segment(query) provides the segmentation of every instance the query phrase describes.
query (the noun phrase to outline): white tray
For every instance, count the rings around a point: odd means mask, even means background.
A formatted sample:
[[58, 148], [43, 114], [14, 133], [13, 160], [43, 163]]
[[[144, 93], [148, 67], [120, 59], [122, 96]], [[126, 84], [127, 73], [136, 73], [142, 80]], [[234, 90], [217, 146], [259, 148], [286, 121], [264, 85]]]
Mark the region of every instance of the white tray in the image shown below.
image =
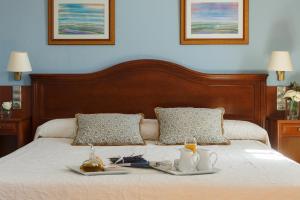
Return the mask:
[[122, 168], [114, 167], [109, 167], [104, 169], [104, 171], [94, 172], [85, 172], [82, 170], [81, 170], [79, 166], [67, 166], [68, 169], [76, 173], [87, 176], [105, 175], [114, 175], [127, 174], [130, 172]]
[[220, 171], [220, 169], [216, 168], [214, 168], [210, 170], [199, 171], [183, 172], [178, 171], [174, 168], [168, 169], [166, 167], [162, 166], [151, 166], [152, 168], [169, 174], [179, 176], [184, 176], [199, 175], [212, 174], [216, 173]]

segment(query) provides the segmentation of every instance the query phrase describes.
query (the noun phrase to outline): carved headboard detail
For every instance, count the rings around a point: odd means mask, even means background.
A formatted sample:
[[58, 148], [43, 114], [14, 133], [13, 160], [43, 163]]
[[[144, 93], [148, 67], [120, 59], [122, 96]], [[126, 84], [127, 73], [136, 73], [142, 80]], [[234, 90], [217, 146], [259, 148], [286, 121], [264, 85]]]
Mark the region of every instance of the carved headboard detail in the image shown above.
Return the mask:
[[158, 106], [163, 107], [224, 107], [226, 111], [225, 118], [230, 119], [238, 119], [251, 121], [264, 127], [266, 112], [266, 74], [206, 74], [194, 71], [173, 63], [157, 60], [137, 60], [122, 63], [98, 72], [87, 74], [35, 74], [31, 75], [33, 90], [33, 126], [34, 130], [39, 125], [50, 119], [72, 117], [77, 113], [144, 113], [146, 118], [155, 118], [154, 108]]

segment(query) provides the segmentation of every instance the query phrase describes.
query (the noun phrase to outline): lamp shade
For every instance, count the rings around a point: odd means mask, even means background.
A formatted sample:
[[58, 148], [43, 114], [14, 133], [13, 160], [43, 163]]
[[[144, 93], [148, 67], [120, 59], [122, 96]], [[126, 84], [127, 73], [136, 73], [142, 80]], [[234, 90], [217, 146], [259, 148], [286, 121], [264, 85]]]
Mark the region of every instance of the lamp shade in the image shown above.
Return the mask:
[[272, 71], [293, 71], [293, 66], [290, 54], [286, 51], [274, 51], [272, 53], [269, 65], [269, 70]]
[[28, 72], [32, 71], [32, 69], [28, 56], [27, 52], [17, 52], [13, 51], [10, 56], [9, 61], [7, 68], [7, 71], [12, 72]]

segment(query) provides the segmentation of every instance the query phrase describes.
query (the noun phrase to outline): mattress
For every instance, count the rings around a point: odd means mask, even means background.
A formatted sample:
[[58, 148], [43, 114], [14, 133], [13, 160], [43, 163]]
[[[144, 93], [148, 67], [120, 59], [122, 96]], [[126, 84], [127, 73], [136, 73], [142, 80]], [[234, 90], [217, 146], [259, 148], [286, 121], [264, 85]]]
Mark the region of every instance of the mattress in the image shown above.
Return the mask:
[[[50, 200], [54, 199], [77, 200], [81, 199], [94, 200], [137, 200], [170, 199], [175, 200], [180, 199], [229, 200], [241, 199], [245, 200], [262, 199], [300, 199], [300, 165], [278, 153], [259, 141], [241, 140], [234, 141], [228, 146], [210, 146], [204, 147], [216, 152], [219, 158], [216, 167], [222, 170], [216, 174], [193, 176], [174, 176], [150, 169], [130, 169], [131, 173], [126, 175], [98, 176], [88, 177], [79, 175], [67, 170], [66, 165], [79, 165], [88, 158], [89, 148], [85, 147], [71, 146], [72, 139], [40, 138], [26, 146], [0, 160], [0, 199], [8, 200], [15, 199]], [[146, 159], [153, 161], [173, 160], [179, 157], [178, 146], [159, 146], [149, 142], [146, 146], [96, 147], [96, 154], [102, 158], [136, 154], [143, 154]]]

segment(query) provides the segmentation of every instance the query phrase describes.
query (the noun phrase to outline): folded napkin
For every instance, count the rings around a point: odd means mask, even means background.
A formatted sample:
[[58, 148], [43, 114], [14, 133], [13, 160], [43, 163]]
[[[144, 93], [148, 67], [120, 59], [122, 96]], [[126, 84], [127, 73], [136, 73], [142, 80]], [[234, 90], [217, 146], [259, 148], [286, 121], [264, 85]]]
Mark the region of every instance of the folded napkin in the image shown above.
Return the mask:
[[137, 156], [119, 157], [109, 158], [109, 160], [114, 164], [118, 164], [116, 165], [126, 167], [143, 168], [152, 168], [149, 165], [149, 161], [148, 161], [143, 158], [143, 155], [137, 155]]

